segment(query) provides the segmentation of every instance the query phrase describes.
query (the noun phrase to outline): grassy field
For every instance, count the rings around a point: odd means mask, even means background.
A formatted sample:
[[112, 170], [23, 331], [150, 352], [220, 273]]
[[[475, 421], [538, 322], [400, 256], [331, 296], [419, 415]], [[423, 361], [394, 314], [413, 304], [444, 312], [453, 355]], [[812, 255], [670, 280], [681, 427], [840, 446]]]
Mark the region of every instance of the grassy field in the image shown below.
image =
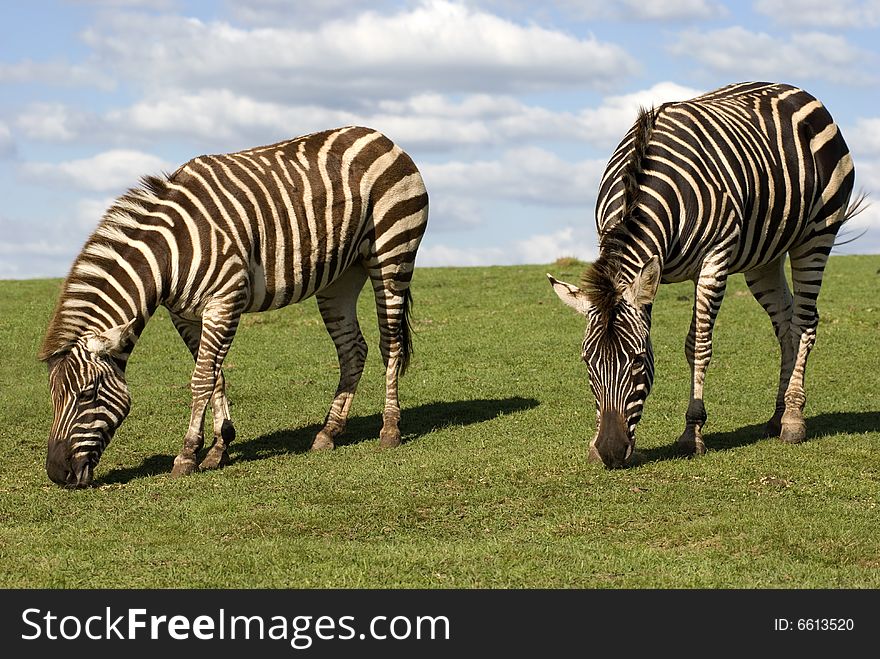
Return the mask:
[[366, 290], [361, 300], [361, 324], [372, 349], [347, 431], [338, 450], [313, 454], [306, 451], [328, 407], [337, 379], [336, 355], [312, 300], [275, 312], [245, 317], [225, 368], [239, 438], [231, 449], [232, 464], [222, 470], [174, 480], [168, 476], [188, 422], [190, 358], [163, 310], [151, 321], [133, 355], [128, 374], [134, 407], [96, 470], [97, 488], [67, 491], [48, 482], [43, 466], [51, 415], [45, 367], [34, 358], [59, 288], [59, 280], [0, 282], [0, 429], [3, 459], [0, 488], [0, 586], [15, 588], [127, 587], [658, 588], [880, 588], [880, 293], [880, 257], [832, 257], [819, 301], [822, 320], [807, 376], [808, 442], [794, 447], [760, 437], [775, 395], [779, 355], [769, 321], [746, 289], [741, 274], [733, 278], [717, 323], [714, 358], [706, 381], [708, 454], [692, 461], [675, 457], [672, 445], [683, 427], [689, 383], [683, 348], [692, 302], [691, 284], [662, 286], [654, 309], [655, 385], [637, 433], [644, 464], [612, 472], [585, 460], [594, 424], [593, 404], [579, 350], [585, 323], [557, 300], [543, 273], [576, 282], [582, 264], [418, 270], [414, 282], [415, 358], [401, 385], [403, 444], [398, 450], [377, 450], [384, 388], [373, 301]]

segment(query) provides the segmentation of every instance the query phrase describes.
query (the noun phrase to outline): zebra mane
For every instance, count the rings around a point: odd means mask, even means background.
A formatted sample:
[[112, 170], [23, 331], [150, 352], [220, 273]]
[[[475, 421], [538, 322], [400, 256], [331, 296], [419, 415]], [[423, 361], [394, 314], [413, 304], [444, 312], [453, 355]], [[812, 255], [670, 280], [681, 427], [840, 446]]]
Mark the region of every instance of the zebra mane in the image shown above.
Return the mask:
[[580, 288], [586, 295], [588, 300], [596, 309], [598, 317], [608, 324], [613, 321], [616, 310], [625, 290], [631, 283], [633, 279], [631, 272], [632, 268], [624, 268], [623, 263], [626, 262], [632, 265], [634, 256], [632, 253], [633, 237], [644, 238], [644, 228], [641, 217], [637, 214], [629, 214], [600, 237], [600, 254], [583, 274], [580, 283]]
[[116, 199], [108, 209], [74, 261], [66, 277], [38, 354], [39, 361], [48, 362], [51, 357], [69, 350], [89, 326], [88, 319], [82, 316], [66, 313], [68, 300], [85, 296], [88, 288], [102, 288], [102, 275], [93, 265], [95, 257], [100, 259], [109, 250], [128, 240], [122, 228], [135, 226], [136, 222], [134, 218], [147, 211], [146, 206], [162, 197], [167, 192], [167, 183], [173, 176], [145, 176], [141, 178], [138, 186], [132, 188]]
[[638, 116], [633, 127], [633, 143], [629, 158], [622, 171], [621, 176], [624, 188], [623, 205], [621, 218], [626, 218], [634, 212], [639, 201], [640, 195], [639, 177], [643, 170], [644, 161], [656, 121], [657, 113], [653, 106], [649, 108], [640, 107]]
[[619, 260], [607, 251], [603, 251], [593, 264], [585, 271], [581, 279], [580, 287], [585, 293], [590, 304], [596, 309], [598, 318], [602, 319], [607, 326], [611, 324], [614, 314], [622, 295], [624, 287]]
[[622, 212], [619, 220], [600, 235], [600, 255], [582, 276], [580, 287], [606, 327], [610, 327], [617, 307], [627, 283], [620, 264], [621, 255], [625, 250], [632, 233], [638, 233], [640, 229], [635, 214], [641, 193], [639, 180], [658, 113], [653, 106], [649, 108], [641, 107], [632, 129], [633, 141], [629, 157], [620, 174], [624, 188]]

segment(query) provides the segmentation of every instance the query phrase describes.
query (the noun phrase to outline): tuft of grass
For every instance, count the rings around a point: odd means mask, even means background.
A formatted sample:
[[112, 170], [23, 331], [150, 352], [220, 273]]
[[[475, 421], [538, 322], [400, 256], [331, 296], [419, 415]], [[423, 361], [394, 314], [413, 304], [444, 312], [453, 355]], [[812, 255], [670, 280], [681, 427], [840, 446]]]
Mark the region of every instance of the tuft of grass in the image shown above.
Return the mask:
[[415, 359], [401, 383], [403, 446], [389, 451], [376, 448], [385, 391], [373, 302], [367, 289], [360, 300], [361, 324], [371, 350], [346, 433], [336, 451], [312, 454], [307, 450], [327, 410], [339, 376], [334, 349], [312, 301], [244, 319], [225, 365], [238, 437], [231, 449], [232, 463], [224, 469], [173, 480], [168, 475], [188, 423], [191, 359], [163, 310], [151, 321], [132, 356], [128, 376], [134, 407], [96, 470], [97, 487], [71, 492], [50, 484], [43, 469], [51, 413], [45, 368], [35, 356], [59, 290], [59, 280], [0, 282], [0, 424], [4, 463], [0, 478], [0, 586], [7, 588], [285, 587], [505, 588], [880, 588], [880, 461], [880, 399], [875, 376], [880, 357], [879, 257], [848, 256], [831, 258], [819, 300], [822, 318], [807, 375], [807, 443], [793, 447], [760, 436], [774, 403], [779, 353], [768, 318], [748, 293], [741, 276], [733, 277], [716, 326], [714, 352], [706, 383], [708, 454], [692, 460], [676, 458], [671, 447], [683, 427], [689, 387], [683, 348], [692, 306], [692, 284], [662, 286], [654, 308], [655, 385], [637, 432], [641, 463], [627, 470], [607, 471], [585, 459], [596, 416], [579, 352], [585, 321], [558, 302], [544, 275], [548, 268], [580, 274], [581, 265], [418, 269], [413, 282]]
[[552, 267], [562, 270], [582, 270], [589, 264], [575, 257], [568, 256], [564, 256], [555, 260]]

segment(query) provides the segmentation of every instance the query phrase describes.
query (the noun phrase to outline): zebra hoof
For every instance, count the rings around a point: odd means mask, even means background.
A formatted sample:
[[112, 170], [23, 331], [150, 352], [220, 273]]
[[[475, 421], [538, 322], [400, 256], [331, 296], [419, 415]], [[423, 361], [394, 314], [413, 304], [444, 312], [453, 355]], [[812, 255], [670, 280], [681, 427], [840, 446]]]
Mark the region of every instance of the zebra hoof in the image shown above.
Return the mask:
[[199, 470], [210, 470], [217, 469], [229, 464], [230, 460], [228, 454], [225, 449], [220, 450], [213, 446], [199, 465]]
[[398, 429], [388, 430], [384, 429], [380, 432], [379, 447], [383, 449], [398, 447], [401, 443], [400, 433]]
[[696, 434], [694, 430], [688, 428], [680, 437], [676, 443], [677, 450], [682, 455], [687, 456], [702, 455], [707, 452], [706, 446], [702, 438]]
[[319, 431], [316, 436], [311, 447], [312, 452], [313, 451], [333, 450], [335, 446], [332, 436], [323, 431]]
[[783, 423], [779, 437], [781, 441], [790, 444], [798, 444], [803, 442], [806, 437], [806, 428], [804, 423]]
[[769, 420], [765, 426], [763, 436], [766, 438], [772, 438], [779, 437], [782, 429], [781, 421], [778, 417], [774, 417]]
[[236, 436], [236, 432], [233, 424], [230, 419], [225, 419], [222, 423], [220, 431], [220, 436], [225, 444], [229, 444], [234, 440]]
[[175, 459], [171, 474], [171, 478], [177, 478], [182, 476], [186, 476], [198, 471], [198, 466], [194, 459], [177, 456]]

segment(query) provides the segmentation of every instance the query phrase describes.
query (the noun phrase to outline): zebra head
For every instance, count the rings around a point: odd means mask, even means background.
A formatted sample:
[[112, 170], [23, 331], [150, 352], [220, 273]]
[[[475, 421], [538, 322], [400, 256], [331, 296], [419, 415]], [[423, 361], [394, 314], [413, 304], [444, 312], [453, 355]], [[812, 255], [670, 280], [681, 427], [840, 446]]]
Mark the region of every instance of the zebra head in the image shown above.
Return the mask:
[[86, 487], [91, 483], [94, 470], [102, 453], [129, 412], [130, 396], [122, 369], [116, 359], [130, 334], [131, 322], [101, 333], [87, 332], [63, 351], [53, 355], [48, 359], [49, 381], [53, 407], [53, 423], [48, 442], [46, 466], [47, 474], [52, 481], [70, 487]]
[[553, 288], [562, 301], [587, 317], [588, 323], [583, 343], [582, 356], [588, 367], [590, 387], [596, 399], [597, 431], [590, 444], [589, 457], [602, 462], [607, 468], [618, 468], [629, 464], [635, 444], [635, 428], [642, 415], [643, 406], [652, 385], [654, 372], [653, 353], [650, 338], [651, 306], [661, 277], [658, 258], [653, 256], [629, 282], [619, 267], [603, 262], [600, 258], [584, 276], [583, 288], [559, 281], [548, 275]]

